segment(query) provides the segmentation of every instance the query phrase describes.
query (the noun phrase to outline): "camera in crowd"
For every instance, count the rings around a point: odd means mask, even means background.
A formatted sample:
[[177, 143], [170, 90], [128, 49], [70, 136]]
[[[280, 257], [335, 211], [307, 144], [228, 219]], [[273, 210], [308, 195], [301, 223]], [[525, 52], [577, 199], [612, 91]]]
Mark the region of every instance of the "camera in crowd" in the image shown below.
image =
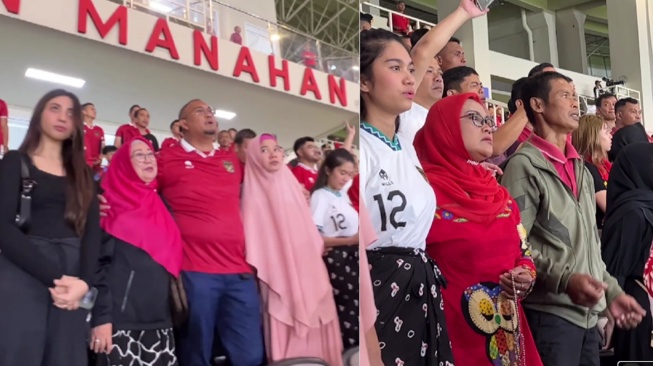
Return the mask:
[[621, 86], [625, 85], [625, 81], [623, 80], [616, 81], [613, 79], [605, 77], [603, 77], [602, 80], [606, 83], [606, 87], [608, 88], [614, 86], [621, 85]]

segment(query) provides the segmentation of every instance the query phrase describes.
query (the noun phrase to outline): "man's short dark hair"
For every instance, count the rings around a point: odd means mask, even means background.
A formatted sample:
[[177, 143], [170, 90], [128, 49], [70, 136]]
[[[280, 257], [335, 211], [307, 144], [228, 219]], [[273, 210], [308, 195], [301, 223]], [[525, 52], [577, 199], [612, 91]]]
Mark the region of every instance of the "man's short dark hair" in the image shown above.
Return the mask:
[[300, 150], [306, 143], [311, 142], [315, 142], [315, 140], [311, 137], [303, 137], [296, 140], [293, 146], [293, 150], [296, 155], [298, 155], [298, 150]]
[[410, 35], [410, 38], [412, 47], [416, 47], [415, 46], [424, 35], [430, 31], [427, 29], [420, 29], [415, 31]]
[[257, 135], [254, 131], [248, 128], [244, 128], [246, 129], [239, 130], [236, 134], [235, 138], [234, 139], [234, 143], [237, 145], [242, 145], [246, 139], [254, 139]]
[[83, 111], [86, 107], [90, 106], [94, 106], [94, 104], [89, 102], [84, 104], [81, 107], [81, 108]]
[[112, 145], [107, 145], [109, 146], [105, 146], [102, 150], [102, 154], [105, 155], [106, 155], [113, 152], [117, 151], [117, 149], [116, 147]]
[[233, 128], [229, 128], [228, 130], [229, 132], [233, 131], [237, 133], [239, 131], [237, 129]]
[[456, 43], [460, 45], [461, 43], [460, 39], [459, 39], [455, 37], [451, 37], [448, 42], [449, 43]]
[[140, 106], [138, 105], [134, 105], [130, 107], [129, 112], [130, 117], [134, 117], [134, 114], [135, 110], [139, 110], [140, 108]]
[[535, 124], [535, 113], [530, 102], [532, 98], [537, 98], [542, 99], [545, 103], [549, 103], [549, 95], [551, 91], [551, 82], [561, 79], [570, 83], [574, 80], [566, 76], [557, 72], [545, 72], [543, 73], [537, 74], [527, 79], [522, 89], [522, 99], [527, 116], [530, 122]]
[[364, 13], [360, 13], [360, 21], [364, 21], [369, 23], [371, 24], [373, 20], [373, 16], [370, 14]]
[[542, 73], [544, 69], [549, 68], [556, 68], [550, 63], [542, 63], [538, 65], [531, 69], [528, 75], [529, 78], [534, 76], [534, 75]]
[[[601, 107], [602, 104], [604, 100], [611, 98], [613, 98], [617, 99], [616, 95], [609, 93], [604, 93], [597, 98], [595, 104], [597, 108]], [[616, 111], [616, 107], [615, 105], [615, 109]]]
[[179, 122], [179, 120], [177, 119], [173, 121], [172, 121], [170, 125], [170, 130], [172, 130], [175, 124]]
[[460, 92], [461, 85], [467, 77], [478, 74], [473, 68], [466, 66], [459, 66], [448, 70], [444, 72], [442, 77], [444, 82], [443, 96], [447, 95], [448, 90], [454, 90]]
[[514, 114], [517, 110], [516, 101], [518, 100], [522, 100], [522, 89], [528, 78], [524, 77], [517, 80], [513, 83], [511, 93], [511, 97], [508, 103], [508, 109], [510, 114]]
[[615, 105], [615, 111], [617, 111], [625, 107], [626, 107], [627, 104], [631, 104], [638, 105], [639, 103], [640, 102], [636, 99], [629, 97], [625, 98], [623, 98], [617, 101], [617, 103]]

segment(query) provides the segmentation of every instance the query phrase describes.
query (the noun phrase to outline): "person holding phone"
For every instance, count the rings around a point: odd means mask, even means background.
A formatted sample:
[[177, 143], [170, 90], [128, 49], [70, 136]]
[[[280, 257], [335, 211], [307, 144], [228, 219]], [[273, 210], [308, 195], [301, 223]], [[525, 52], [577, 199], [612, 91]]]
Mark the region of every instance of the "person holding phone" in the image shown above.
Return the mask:
[[135, 364], [147, 364], [153, 366], [175, 366], [177, 361], [170, 304], [170, 277], [179, 277], [182, 261], [182, 241], [180, 232], [171, 215], [157, 192], [157, 163], [151, 143], [143, 137], [137, 137], [120, 148], [114, 155], [112, 166], [102, 180], [104, 195], [113, 208], [100, 224], [105, 233], [97, 287], [99, 291], [91, 322], [93, 327], [89, 348], [100, 354], [98, 365], [126, 366]]
[[[54, 90], [42, 97], [35, 107], [24, 141], [19, 150], [7, 153], [0, 165], [0, 271], [0, 366], [85, 366], [87, 362], [86, 341], [88, 312], [80, 307], [91, 308], [93, 301], [92, 287], [100, 249], [99, 208], [95, 193], [91, 169], [86, 165], [84, 153], [84, 138], [81, 105], [75, 94], [62, 90]], [[19, 195], [24, 182], [21, 171], [25, 167], [33, 184], [30, 203], [21, 202]], [[30, 224], [21, 227], [17, 225], [17, 212]]]

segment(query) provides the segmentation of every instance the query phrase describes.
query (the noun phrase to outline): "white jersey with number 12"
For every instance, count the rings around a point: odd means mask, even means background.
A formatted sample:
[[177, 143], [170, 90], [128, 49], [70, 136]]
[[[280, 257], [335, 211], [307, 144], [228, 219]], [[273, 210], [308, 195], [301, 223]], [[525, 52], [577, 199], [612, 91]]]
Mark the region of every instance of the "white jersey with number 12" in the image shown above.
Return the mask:
[[378, 239], [369, 249], [381, 247], [425, 248], [425, 241], [433, 221], [436, 207], [436, 198], [432, 188], [421, 171], [421, 166], [413, 146], [399, 135], [397, 144], [393, 144], [377, 130], [368, 125], [361, 126], [360, 146], [360, 167], [361, 193], [370, 214]]

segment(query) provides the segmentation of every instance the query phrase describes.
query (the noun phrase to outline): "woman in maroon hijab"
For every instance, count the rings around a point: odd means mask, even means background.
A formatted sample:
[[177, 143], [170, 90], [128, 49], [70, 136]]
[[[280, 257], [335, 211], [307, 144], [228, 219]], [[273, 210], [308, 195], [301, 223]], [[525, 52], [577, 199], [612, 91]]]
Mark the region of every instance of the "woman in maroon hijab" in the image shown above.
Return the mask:
[[123, 145], [115, 154], [111, 165], [102, 182], [105, 197], [111, 209], [101, 221], [101, 226], [105, 233], [98, 282], [98, 298], [92, 314], [92, 326], [91, 349], [98, 353], [98, 365], [133, 365], [172, 366], [177, 365], [170, 307], [170, 278], [179, 276], [182, 257], [182, 240], [178, 227], [157, 192], [157, 164], [151, 143], [142, 136]]
[[518, 207], [505, 188], [499, 185], [492, 172], [479, 165], [493, 154], [493, 134], [496, 129], [496, 119], [489, 116], [476, 93], [445, 97], [430, 109], [425, 126], [417, 134], [414, 144], [426, 175], [436, 194], [437, 206], [434, 222], [426, 241], [426, 250], [438, 263], [447, 281], [443, 294], [446, 323], [457, 325], [448, 329], [455, 361], [459, 365], [490, 366], [542, 366], [529, 329], [520, 302], [529, 292], [535, 282], [535, 267], [530, 255], [530, 246], [526, 241], [526, 233], [521, 224]]

